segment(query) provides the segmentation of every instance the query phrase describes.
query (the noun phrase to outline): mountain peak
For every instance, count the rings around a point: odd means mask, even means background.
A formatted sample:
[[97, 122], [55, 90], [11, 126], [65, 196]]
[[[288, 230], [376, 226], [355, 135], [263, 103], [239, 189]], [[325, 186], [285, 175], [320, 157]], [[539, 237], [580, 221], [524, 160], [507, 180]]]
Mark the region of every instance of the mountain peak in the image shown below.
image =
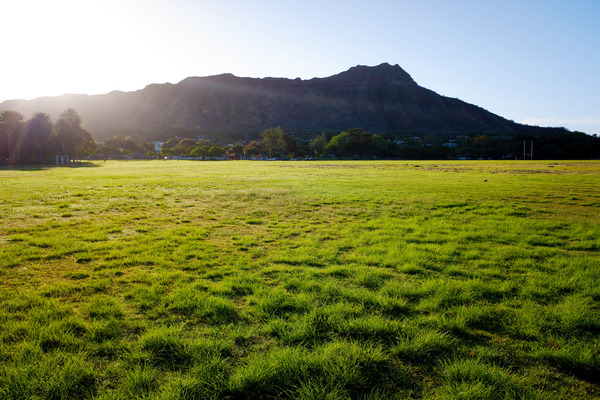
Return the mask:
[[331, 77], [346, 84], [362, 84], [409, 85], [417, 85], [410, 75], [398, 65], [391, 65], [388, 63], [383, 63], [377, 66], [372, 66], [358, 65], [353, 67], [346, 71]]

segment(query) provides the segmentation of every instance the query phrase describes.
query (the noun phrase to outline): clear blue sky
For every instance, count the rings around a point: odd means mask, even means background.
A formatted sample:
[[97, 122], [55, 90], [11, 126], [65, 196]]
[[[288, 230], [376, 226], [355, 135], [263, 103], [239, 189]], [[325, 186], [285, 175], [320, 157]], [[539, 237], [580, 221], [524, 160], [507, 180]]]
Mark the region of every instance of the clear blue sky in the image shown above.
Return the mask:
[[553, 1], [517, 0], [492, 1], [460, 0], [281, 1], [125, 0], [21, 0], [2, 5], [3, 17], [0, 32], [3, 38], [2, 73], [0, 77], [0, 100], [78, 93], [98, 94], [116, 90], [138, 90], [151, 83], [177, 82], [189, 76], [205, 76], [229, 72], [238, 76], [304, 78], [331, 76], [356, 65], [377, 65], [383, 62], [400, 65], [421, 85], [444, 95], [458, 98], [515, 121], [547, 126], [561, 126], [600, 135], [600, 0]]

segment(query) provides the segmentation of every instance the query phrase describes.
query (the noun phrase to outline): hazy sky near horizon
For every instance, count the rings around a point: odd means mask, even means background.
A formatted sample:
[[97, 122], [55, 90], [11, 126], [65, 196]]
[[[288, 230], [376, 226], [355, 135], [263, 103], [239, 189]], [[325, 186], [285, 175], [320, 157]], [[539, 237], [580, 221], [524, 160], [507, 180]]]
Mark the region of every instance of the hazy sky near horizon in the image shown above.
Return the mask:
[[129, 91], [141, 89], [151, 83], [179, 82], [189, 76], [205, 76], [226, 73], [244, 77], [279, 77], [307, 79], [334, 75], [356, 65], [399, 64], [420, 85], [446, 96], [458, 98], [515, 121], [543, 126], [560, 126], [600, 135], [600, 0], [489, 0], [396, 0], [331, 0], [256, 0], [252, 1], [224, 0], [18, 0], [3, 5], [0, 31], [3, 41], [3, 55], [0, 70], [0, 101], [75, 93], [100, 94], [116, 90]]

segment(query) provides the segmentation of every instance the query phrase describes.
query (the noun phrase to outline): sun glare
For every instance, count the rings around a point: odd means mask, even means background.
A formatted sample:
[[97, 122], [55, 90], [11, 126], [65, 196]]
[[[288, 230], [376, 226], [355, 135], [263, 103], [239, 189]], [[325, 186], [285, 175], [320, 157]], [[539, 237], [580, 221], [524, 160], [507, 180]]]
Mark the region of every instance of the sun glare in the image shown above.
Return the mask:
[[18, 17], [7, 19], [2, 28], [3, 37], [12, 37], [8, 46], [13, 62], [4, 62], [3, 72], [14, 76], [10, 83], [2, 88], [2, 99], [17, 98], [30, 98], [47, 95], [58, 95], [66, 93], [104, 93], [114, 89], [131, 90], [152, 82], [150, 76], [144, 80], [144, 71], [136, 71], [135, 76], [131, 77], [130, 66], [141, 61], [154, 66], [161, 60], [152, 52], [156, 39], [143, 23], [144, 16], [132, 14], [141, 9], [133, 6], [134, 2], [121, 3], [114, 1], [93, 2], [63, 1], [54, 2], [38, 1], [11, 2], [5, 15], [14, 15]]

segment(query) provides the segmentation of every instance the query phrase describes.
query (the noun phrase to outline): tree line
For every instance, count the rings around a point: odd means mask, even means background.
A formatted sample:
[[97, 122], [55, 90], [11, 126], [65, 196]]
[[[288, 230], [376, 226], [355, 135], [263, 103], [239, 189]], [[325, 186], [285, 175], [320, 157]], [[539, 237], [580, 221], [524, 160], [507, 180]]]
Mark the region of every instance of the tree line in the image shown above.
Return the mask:
[[221, 147], [205, 139], [171, 138], [162, 144], [159, 155], [167, 157], [172, 156], [202, 158], [216, 158], [226, 155], [230, 156], [251, 158], [256, 157], [263, 157], [290, 158], [307, 154], [307, 151], [303, 151], [294, 137], [288, 133], [284, 133], [280, 126], [264, 130], [260, 136], [260, 140], [251, 141], [245, 145], [238, 143], [225, 145]]
[[92, 153], [96, 149], [96, 144], [90, 133], [81, 127], [82, 119], [74, 109], [68, 107], [59, 117], [55, 123], [47, 113], [35, 112], [29, 120], [25, 120], [24, 116], [15, 110], [5, 110], [0, 112], [0, 163], [7, 164], [42, 163], [51, 162], [53, 157], [58, 154], [68, 155], [73, 158], [82, 158]]
[[318, 134], [307, 140], [298, 140], [278, 126], [264, 130], [257, 140], [220, 146], [206, 139], [170, 138], [157, 150], [154, 143], [136, 143], [129, 137], [121, 138], [118, 134], [100, 144], [96, 143], [89, 132], [82, 128], [82, 119], [74, 109], [68, 108], [61, 114], [55, 123], [47, 113], [37, 112], [27, 121], [18, 111], [8, 110], [0, 111], [0, 164], [54, 163], [54, 155], [63, 154], [75, 159], [94, 155], [104, 158], [121, 158], [137, 153], [146, 158], [169, 157], [218, 158], [226, 155], [235, 158], [295, 158], [299, 157], [371, 159], [455, 159], [459, 158], [478, 159], [511, 159], [523, 157], [523, 142], [527, 143], [528, 152], [531, 146], [530, 141], [534, 142], [534, 159], [587, 159], [600, 158], [600, 137], [564, 130], [560, 135], [532, 136], [517, 135], [512, 137], [488, 135], [459, 135], [454, 137], [381, 135], [369, 133], [357, 127], [334, 135]]
[[357, 158], [412, 159], [416, 160], [429, 159], [435, 160], [454, 159], [523, 159], [523, 143], [525, 142], [528, 155], [532, 151], [531, 147], [533, 142], [533, 159], [600, 159], [600, 137], [579, 132], [564, 130], [559, 134], [534, 136], [520, 134], [512, 136], [479, 135], [467, 134], [450, 137], [441, 137], [432, 135], [414, 136], [379, 135], [367, 133], [361, 129], [350, 129], [328, 138], [323, 133], [312, 138], [309, 143], [311, 155], [318, 156], [344, 158]]

